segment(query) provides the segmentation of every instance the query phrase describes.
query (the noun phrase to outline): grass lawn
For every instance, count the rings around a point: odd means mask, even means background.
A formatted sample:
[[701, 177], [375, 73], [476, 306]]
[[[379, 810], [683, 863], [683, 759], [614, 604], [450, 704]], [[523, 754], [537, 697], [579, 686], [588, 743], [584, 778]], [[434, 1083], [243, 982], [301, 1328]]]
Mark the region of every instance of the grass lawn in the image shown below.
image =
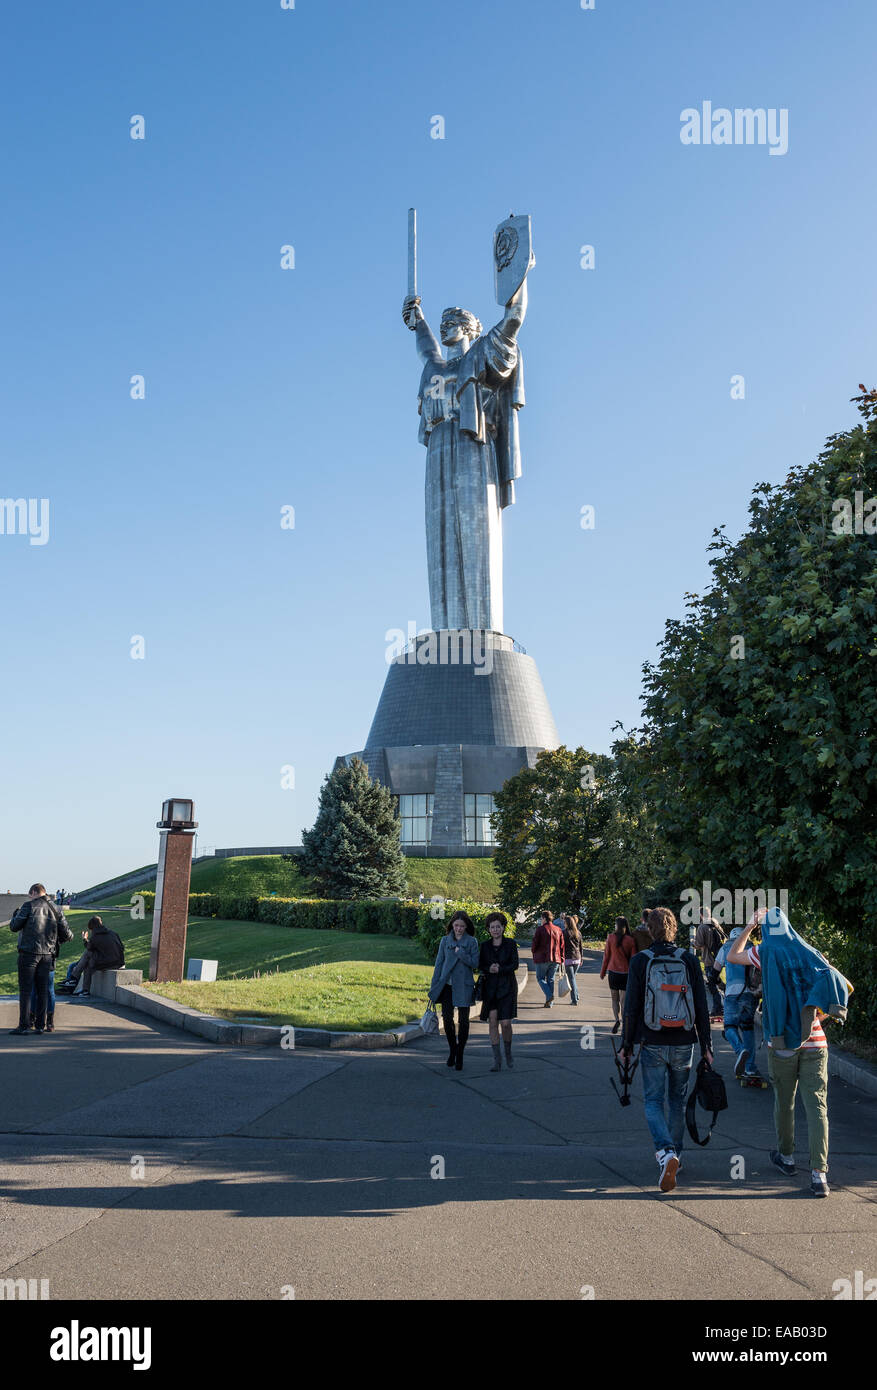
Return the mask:
[[[187, 956], [219, 960], [219, 978], [215, 983], [187, 982], [147, 986], [153, 991], [225, 1019], [263, 1015], [265, 1023], [378, 1031], [421, 1017], [432, 968], [419, 943], [404, 938], [344, 932], [281, 928], [273, 925], [192, 918], [187, 934]], [[101, 911], [104, 922], [123, 938], [129, 968], [148, 970], [152, 917], [133, 923], [128, 912]], [[16, 937], [6, 929], [0, 939], [0, 993], [17, 993]], [[71, 911], [67, 916], [75, 938], [62, 949], [58, 979], [76, 956], [89, 912]]]
[[[213, 892], [237, 896], [277, 894], [282, 897], [317, 897], [310, 880], [302, 875], [294, 863], [285, 861], [277, 855], [228, 858], [210, 858], [192, 866], [191, 892]], [[408, 895], [416, 899], [422, 891], [427, 898], [438, 895], [453, 899], [464, 898], [480, 902], [496, 902], [498, 894], [498, 883], [491, 859], [413, 859], [407, 860]], [[98, 906], [127, 902], [136, 888], [101, 899]], [[141, 885], [146, 890], [155, 891], [155, 879]]]

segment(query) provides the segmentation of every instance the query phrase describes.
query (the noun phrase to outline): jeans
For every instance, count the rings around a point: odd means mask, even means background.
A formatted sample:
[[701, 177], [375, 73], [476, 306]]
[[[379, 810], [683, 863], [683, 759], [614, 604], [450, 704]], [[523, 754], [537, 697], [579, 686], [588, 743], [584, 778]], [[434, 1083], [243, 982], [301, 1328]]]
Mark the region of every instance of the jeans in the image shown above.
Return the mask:
[[726, 1036], [738, 1058], [744, 1049], [748, 1054], [744, 1073], [751, 1076], [757, 1074], [755, 1062], [755, 1032], [752, 1026], [745, 1027], [740, 1025], [741, 1006], [743, 999], [744, 991], [734, 995], [725, 994], [724, 1007], [724, 1028]]
[[537, 982], [545, 995], [547, 1000], [553, 1000], [554, 996], [554, 982], [557, 969], [557, 963], [553, 962], [536, 964], [536, 976]]
[[[645, 1116], [657, 1151], [671, 1149], [678, 1155], [682, 1153], [685, 1125], [684, 1116], [688, 1082], [693, 1055], [693, 1045], [686, 1044], [662, 1046], [643, 1045], [641, 1052], [640, 1062], [643, 1078]], [[667, 1112], [665, 1116], [665, 1090], [666, 1094]]]
[[48, 979], [54, 965], [50, 957], [42, 958], [35, 955], [19, 951], [18, 956], [19, 1002], [19, 1028], [28, 1029], [32, 993], [36, 991], [35, 1027], [45, 1028], [48, 988]]
[[790, 1058], [777, 1057], [773, 1049], [768, 1049], [768, 1069], [774, 1092], [774, 1117], [779, 1153], [787, 1155], [794, 1155], [795, 1133], [795, 1099], [799, 1086], [807, 1120], [811, 1170], [826, 1171], [828, 1164], [828, 1124], [827, 1101], [828, 1075], [828, 1048], [801, 1048]]
[[[55, 998], [54, 987], [55, 971], [53, 966], [49, 973], [47, 995], [47, 1016], [53, 1016], [55, 1011]], [[36, 1017], [37, 1009], [37, 990], [36, 981], [34, 981], [31, 997], [30, 1010]]]
[[66, 985], [70, 983], [78, 983], [79, 977], [87, 960], [88, 952], [84, 950], [80, 957], [69, 965], [63, 983]]
[[577, 1004], [579, 1000], [579, 995], [576, 980], [576, 975], [580, 965], [569, 963], [565, 964], [565, 971], [570, 987], [571, 999], [573, 1004]]

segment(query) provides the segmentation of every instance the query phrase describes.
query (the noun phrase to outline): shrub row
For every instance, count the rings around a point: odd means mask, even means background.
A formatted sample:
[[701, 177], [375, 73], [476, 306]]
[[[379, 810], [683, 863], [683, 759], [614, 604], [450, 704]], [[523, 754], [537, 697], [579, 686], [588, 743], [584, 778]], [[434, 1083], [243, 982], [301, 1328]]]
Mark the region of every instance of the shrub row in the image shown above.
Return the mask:
[[[442, 903], [416, 904], [419, 909], [419, 924], [417, 930], [417, 938], [431, 959], [435, 959], [441, 939], [447, 931], [450, 920], [456, 910], [462, 910], [466, 912], [473, 924], [477, 941], [483, 942], [489, 939], [486, 923], [488, 917], [495, 909], [476, 902], [461, 900]], [[506, 929], [506, 936], [515, 937], [515, 922], [510, 919]]]
[[[488, 940], [486, 921], [491, 909], [473, 901], [419, 902], [394, 899], [360, 901], [247, 896], [229, 897], [214, 893], [191, 893], [189, 899], [189, 911], [192, 916], [267, 923], [287, 927], [397, 935], [417, 939], [433, 960], [454, 910], [465, 910], [474, 924], [478, 941]], [[142, 892], [147, 913], [154, 911], [155, 892]], [[514, 923], [510, 923], [506, 933], [514, 936]]]

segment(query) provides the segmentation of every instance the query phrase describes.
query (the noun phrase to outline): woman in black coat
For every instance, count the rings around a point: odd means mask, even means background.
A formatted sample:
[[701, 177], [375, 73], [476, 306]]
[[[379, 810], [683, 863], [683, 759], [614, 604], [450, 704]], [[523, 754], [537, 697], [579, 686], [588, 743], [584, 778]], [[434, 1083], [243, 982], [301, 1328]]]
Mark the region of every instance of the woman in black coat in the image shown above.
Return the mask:
[[491, 1072], [501, 1071], [500, 1029], [501, 1025], [507, 1066], [512, 1069], [512, 1021], [517, 1015], [517, 984], [516, 975], [519, 965], [518, 949], [514, 941], [504, 936], [507, 920], [503, 913], [490, 914], [486, 923], [491, 939], [481, 945], [479, 965], [483, 987], [481, 1021], [489, 1022], [489, 1033], [494, 1059]]

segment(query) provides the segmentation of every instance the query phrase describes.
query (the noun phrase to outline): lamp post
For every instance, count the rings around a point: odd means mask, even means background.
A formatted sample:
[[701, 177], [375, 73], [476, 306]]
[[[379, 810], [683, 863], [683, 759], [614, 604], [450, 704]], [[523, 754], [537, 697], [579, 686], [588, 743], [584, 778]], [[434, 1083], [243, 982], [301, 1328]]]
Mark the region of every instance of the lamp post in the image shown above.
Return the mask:
[[153, 927], [151, 943], [149, 979], [153, 981], [182, 981], [184, 969], [193, 836], [198, 824], [193, 818], [194, 806], [191, 800], [172, 798], [163, 803], [162, 818], [157, 824], [160, 834]]

